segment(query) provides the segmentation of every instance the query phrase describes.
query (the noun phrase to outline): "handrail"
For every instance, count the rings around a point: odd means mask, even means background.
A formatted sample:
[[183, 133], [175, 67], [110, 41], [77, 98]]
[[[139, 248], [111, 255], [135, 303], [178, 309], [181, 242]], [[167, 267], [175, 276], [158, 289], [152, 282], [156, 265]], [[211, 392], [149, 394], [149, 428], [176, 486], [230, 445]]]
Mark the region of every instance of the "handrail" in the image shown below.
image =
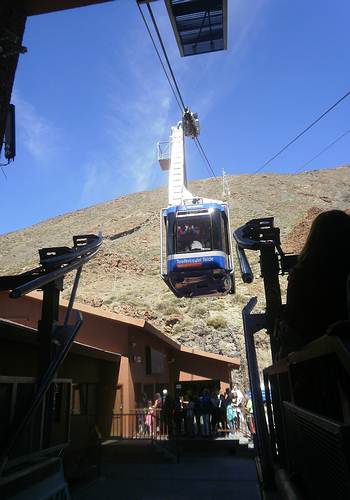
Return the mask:
[[265, 416], [264, 407], [261, 391], [258, 365], [254, 337], [254, 333], [265, 327], [265, 315], [256, 314], [252, 315], [251, 313], [257, 302], [256, 297], [252, 297], [243, 309], [242, 314], [248, 371], [252, 394], [258, 450], [263, 475], [263, 479], [266, 485], [273, 483], [273, 466], [271, 449], [270, 445], [267, 425]]
[[[75, 252], [74, 258], [68, 251], [66, 257], [62, 256], [56, 257], [52, 257], [52, 265], [56, 265], [60, 262], [60, 265], [67, 264], [63, 267], [46, 272], [44, 266], [42, 267], [43, 271], [43, 275], [28, 281], [27, 283], [20, 285], [12, 290], [10, 294], [10, 298], [18, 298], [26, 294], [43, 287], [49, 283], [62, 277], [66, 274], [80, 267], [90, 260], [97, 252], [102, 242], [102, 236], [91, 235], [96, 241], [91, 244], [87, 244], [85, 248]], [[49, 259], [44, 259], [45, 266], [48, 266]], [[70, 260], [69, 264], [66, 263]], [[66, 249], [70, 251], [71, 249]]]
[[265, 217], [267, 218], [253, 219], [233, 231], [233, 237], [236, 242], [236, 251], [240, 268], [242, 280], [245, 283], [252, 283], [254, 279], [254, 276], [249, 262], [244, 250], [261, 251], [266, 247], [275, 247], [281, 257], [285, 257], [285, 256], [280, 246], [280, 229], [274, 226], [274, 217]]
[[245, 253], [244, 249], [242, 248], [237, 244], [236, 247], [236, 251], [238, 258], [241, 274], [243, 282], [249, 284], [253, 282], [254, 278], [254, 276], [250, 265]]
[[272, 241], [278, 248], [280, 245], [280, 229], [274, 226], [274, 217], [264, 217], [266, 218], [252, 219], [245, 224], [239, 227], [233, 232], [233, 236], [237, 244], [240, 248], [252, 250], [259, 250], [265, 243], [271, 244]]
[[[40, 260], [40, 266], [15, 276], [4, 276], [0, 277], [0, 290], [11, 290], [10, 295], [11, 298], [18, 298], [32, 291], [42, 288], [51, 282], [58, 280], [68, 273], [77, 269], [83, 265], [95, 255], [102, 243], [102, 234], [97, 235], [73, 236], [74, 248], [60, 247], [39, 250]], [[81, 243], [85, 240], [85, 244]]]
[[100, 232], [99, 236], [91, 234], [87, 235], [81, 235], [73, 236], [73, 242], [74, 246], [72, 248], [66, 247], [60, 247], [44, 248], [39, 251], [41, 265], [45, 268], [51, 268], [59, 264], [60, 265], [68, 263], [77, 258], [84, 256], [88, 253], [93, 251], [101, 245], [102, 241], [102, 236]]

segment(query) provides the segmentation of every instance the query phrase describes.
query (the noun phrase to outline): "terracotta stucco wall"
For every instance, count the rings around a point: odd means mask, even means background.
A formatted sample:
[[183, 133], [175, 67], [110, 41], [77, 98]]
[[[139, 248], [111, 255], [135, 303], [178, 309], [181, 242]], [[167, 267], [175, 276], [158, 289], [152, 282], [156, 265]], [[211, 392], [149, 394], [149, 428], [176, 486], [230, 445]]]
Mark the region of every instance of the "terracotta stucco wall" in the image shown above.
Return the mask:
[[[231, 367], [229, 363], [201, 355], [179, 351], [175, 345], [171, 345], [167, 341], [144, 329], [131, 324], [129, 325], [112, 318], [98, 316], [99, 311], [97, 309], [95, 314], [83, 311], [84, 323], [77, 337], [78, 341], [107, 351], [116, 352], [122, 354], [119, 375], [115, 380], [115, 386], [122, 385], [123, 405], [124, 413], [135, 408], [135, 384], [169, 384], [170, 392], [172, 392], [176, 382], [181, 380], [180, 373], [187, 374], [181, 377], [191, 376], [191, 380], [212, 379], [221, 381], [221, 387], [225, 389], [231, 381]], [[41, 301], [32, 297], [27, 297], [15, 300], [9, 299], [7, 294], [0, 294], [0, 316], [36, 328], [41, 312]], [[150, 375], [146, 374], [145, 346], [151, 347], [164, 354], [164, 373]], [[64, 317], [65, 307], [61, 306], [60, 317]], [[106, 310], [101, 312], [106, 314]]]

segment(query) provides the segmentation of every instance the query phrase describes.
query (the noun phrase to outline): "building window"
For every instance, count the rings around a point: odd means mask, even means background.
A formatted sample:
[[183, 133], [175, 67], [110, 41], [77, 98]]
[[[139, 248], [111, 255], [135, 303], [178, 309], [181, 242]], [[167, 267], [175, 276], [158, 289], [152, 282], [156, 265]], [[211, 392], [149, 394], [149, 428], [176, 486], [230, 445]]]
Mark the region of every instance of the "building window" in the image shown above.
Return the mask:
[[92, 384], [83, 383], [79, 384], [72, 384], [72, 415], [89, 415], [91, 416], [96, 415], [97, 405], [97, 384]]
[[164, 361], [165, 355], [161, 352], [146, 345], [145, 352], [145, 361], [146, 375], [158, 374], [162, 374], [164, 371]]
[[72, 389], [72, 415], [85, 415], [87, 411], [87, 384], [73, 384]]
[[152, 374], [151, 361], [151, 348], [148, 346], [146, 346], [145, 349], [145, 361], [146, 371], [146, 375], [150, 375]]

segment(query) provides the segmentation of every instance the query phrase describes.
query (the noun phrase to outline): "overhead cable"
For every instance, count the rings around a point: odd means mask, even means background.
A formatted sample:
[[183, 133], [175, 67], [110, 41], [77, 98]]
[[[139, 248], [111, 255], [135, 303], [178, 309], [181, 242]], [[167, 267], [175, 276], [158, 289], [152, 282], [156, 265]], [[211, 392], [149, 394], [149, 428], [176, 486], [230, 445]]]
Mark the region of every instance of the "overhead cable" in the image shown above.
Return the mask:
[[181, 111], [183, 111], [183, 108], [181, 104], [178, 96], [170, 80], [170, 78], [167, 72], [164, 64], [153, 37], [149, 27], [146, 19], [138, 2], [137, 5], [144, 23], [147, 31], [151, 39], [154, 48], [157, 54], [159, 60], [164, 72], [177, 103]]
[[302, 172], [305, 168], [307, 166], [320, 156], [325, 152], [335, 145], [338, 142], [348, 134], [350, 133], [350, 129], [349, 129], [339, 136], [325, 147], [318, 153], [305, 163], [298, 169], [297, 169], [295, 173]]
[[158, 37], [159, 42], [162, 48], [163, 53], [165, 58], [170, 72], [173, 79], [174, 84], [179, 96], [184, 111], [186, 107], [183, 99], [177, 82], [173, 71], [166, 51], [162, 38], [160, 33], [150, 5], [147, 3], [148, 12], [149, 12], [153, 25]]
[[[147, 3], [148, 11], [162, 49], [163, 54], [167, 64], [169, 72], [173, 81], [173, 84], [171, 81], [160, 54], [149, 27], [146, 19], [139, 4], [137, 3], [139, 10], [148, 33], [151, 39], [152, 43], [167, 79], [178, 105], [183, 113], [187, 109], [173, 70], [167, 54], [165, 46], [152, 10], [149, 4]], [[195, 138], [195, 142], [198, 150], [207, 168], [210, 175], [216, 178], [215, 173], [205, 152], [198, 138]]]
[[304, 129], [294, 138], [290, 141], [284, 146], [275, 154], [269, 159], [260, 167], [254, 172], [255, 174], [261, 171], [288, 148], [293, 144], [307, 132], [323, 118], [338, 105], [350, 95], [350, 91], [349, 91], [339, 99], [316, 119]]
[[215, 179], [216, 177], [215, 173], [201, 144], [197, 136], [194, 140], [197, 147], [204, 160], [209, 168], [209, 172]]

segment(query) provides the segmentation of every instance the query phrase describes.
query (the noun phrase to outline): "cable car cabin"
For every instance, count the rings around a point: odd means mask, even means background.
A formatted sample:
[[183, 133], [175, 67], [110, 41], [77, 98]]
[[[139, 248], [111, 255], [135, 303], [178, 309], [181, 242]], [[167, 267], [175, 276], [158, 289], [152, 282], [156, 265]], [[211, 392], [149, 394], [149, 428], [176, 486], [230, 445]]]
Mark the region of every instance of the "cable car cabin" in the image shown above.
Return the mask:
[[[174, 206], [162, 210], [161, 215], [161, 273], [162, 277], [169, 287], [177, 297], [193, 297], [205, 295], [226, 294], [234, 291], [234, 276], [228, 207], [226, 203], [212, 202], [199, 204]], [[164, 252], [166, 253], [166, 273], [163, 272]]]

